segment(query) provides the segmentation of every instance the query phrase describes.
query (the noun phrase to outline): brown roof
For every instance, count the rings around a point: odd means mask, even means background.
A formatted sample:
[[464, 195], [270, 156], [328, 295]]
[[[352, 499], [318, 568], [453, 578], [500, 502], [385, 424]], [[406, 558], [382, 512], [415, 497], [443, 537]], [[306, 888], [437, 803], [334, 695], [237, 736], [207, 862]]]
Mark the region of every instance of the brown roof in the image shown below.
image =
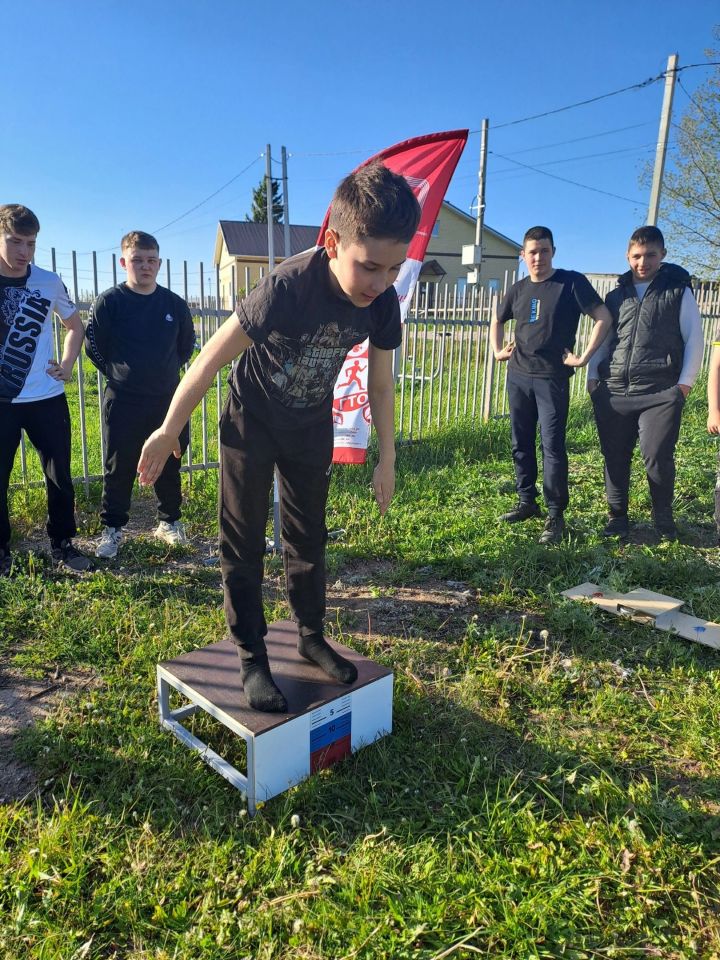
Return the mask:
[[[219, 224], [229, 255], [239, 257], [268, 257], [268, 233], [267, 224], [245, 221], [220, 220]], [[290, 225], [290, 239], [291, 249], [287, 254], [284, 248], [284, 228], [282, 224], [273, 224], [274, 252], [277, 257], [283, 257], [300, 252], [316, 245], [320, 227], [308, 225]]]

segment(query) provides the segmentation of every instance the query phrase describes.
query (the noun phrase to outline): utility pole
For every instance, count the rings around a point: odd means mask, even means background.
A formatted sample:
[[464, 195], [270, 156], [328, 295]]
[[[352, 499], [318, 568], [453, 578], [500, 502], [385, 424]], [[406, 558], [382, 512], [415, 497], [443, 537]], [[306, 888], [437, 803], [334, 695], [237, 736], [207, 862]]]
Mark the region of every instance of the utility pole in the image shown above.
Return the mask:
[[285, 146], [281, 146], [282, 170], [283, 213], [284, 239], [284, 255], [286, 258], [292, 255], [291, 246], [289, 212], [288, 187], [287, 158], [287, 151]]
[[[271, 147], [268, 143], [266, 147], [266, 201], [268, 236], [268, 261], [269, 273], [273, 270], [275, 265], [274, 244], [274, 229], [272, 191]], [[274, 474], [273, 497], [273, 541], [266, 541], [266, 552], [278, 552], [281, 548], [280, 517], [279, 490], [277, 467], [275, 467]]]
[[275, 265], [274, 244], [274, 225], [273, 214], [272, 191], [271, 149], [269, 144], [266, 147], [266, 203], [268, 234], [268, 261], [269, 273], [273, 270]]
[[665, 162], [668, 142], [670, 121], [678, 63], [678, 54], [669, 55], [665, 79], [665, 85], [652, 183], [647, 220], [648, 225], [656, 225], [657, 223]]
[[485, 198], [489, 119], [485, 118], [482, 122], [481, 129], [480, 158], [478, 176], [478, 190], [475, 241], [474, 245], [462, 245], [462, 265], [473, 268], [468, 271], [467, 283], [480, 285], [481, 280], [484, 215], [486, 205]]

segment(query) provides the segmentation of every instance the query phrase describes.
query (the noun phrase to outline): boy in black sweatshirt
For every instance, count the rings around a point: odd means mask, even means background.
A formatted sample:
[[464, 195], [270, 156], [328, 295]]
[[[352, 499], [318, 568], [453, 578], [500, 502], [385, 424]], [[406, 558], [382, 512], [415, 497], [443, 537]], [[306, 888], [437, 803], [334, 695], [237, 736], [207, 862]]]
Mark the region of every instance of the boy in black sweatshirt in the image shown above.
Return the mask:
[[[86, 331], [86, 354], [107, 379], [101, 416], [106, 455], [101, 512], [104, 528], [95, 556], [108, 559], [116, 556], [129, 515], [132, 488], [138, 460], [144, 441], [163, 422], [179, 378], [179, 370], [191, 357], [195, 344], [195, 332], [189, 308], [183, 298], [156, 283], [161, 263], [158, 241], [143, 231], [133, 231], [122, 237], [120, 262], [127, 273], [127, 280], [101, 294], [94, 303]], [[171, 455], [154, 485], [158, 503], [158, 525], [154, 536], [170, 544], [186, 542], [181, 519], [180, 460]], [[188, 446], [189, 430], [187, 422], [179, 435], [182, 451]]]

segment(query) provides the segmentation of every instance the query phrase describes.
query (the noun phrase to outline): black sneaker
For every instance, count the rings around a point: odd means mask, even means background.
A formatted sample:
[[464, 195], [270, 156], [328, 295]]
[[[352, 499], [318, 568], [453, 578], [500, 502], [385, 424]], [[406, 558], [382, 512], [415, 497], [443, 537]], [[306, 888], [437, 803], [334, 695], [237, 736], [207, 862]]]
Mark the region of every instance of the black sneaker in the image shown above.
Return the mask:
[[601, 536], [606, 538], [617, 537], [622, 540], [628, 540], [630, 533], [630, 527], [629, 520], [627, 515], [611, 516], [601, 533]]
[[0, 577], [6, 577], [10, 575], [12, 566], [12, 557], [8, 546], [0, 547]]
[[544, 545], [553, 543], [557, 543], [561, 541], [565, 530], [565, 522], [562, 515], [550, 515], [546, 520], [543, 531], [539, 539], [539, 543]]
[[519, 501], [513, 509], [501, 515], [499, 520], [509, 523], [521, 522], [531, 518], [541, 516], [541, 509], [535, 501]]
[[91, 560], [76, 549], [70, 539], [64, 539], [63, 541], [52, 541], [52, 560], [54, 565], [75, 572], [86, 572], [92, 569], [93, 565]]
[[677, 541], [679, 538], [678, 531], [674, 519], [670, 518], [661, 519], [657, 518], [654, 521], [655, 529], [662, 540], [673, 542]]

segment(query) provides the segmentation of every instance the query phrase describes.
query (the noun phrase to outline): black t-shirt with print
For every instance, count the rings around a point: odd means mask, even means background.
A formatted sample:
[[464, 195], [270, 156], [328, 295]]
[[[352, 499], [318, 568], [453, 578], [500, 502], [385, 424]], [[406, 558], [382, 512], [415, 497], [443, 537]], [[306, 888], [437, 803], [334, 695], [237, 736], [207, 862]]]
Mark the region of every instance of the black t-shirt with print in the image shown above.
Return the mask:
[[258, 285], [240, 304], [237, 311], [241, 326], [253, 343], [240, 357], [230, 376], [230, 385], [237, 398], [249, 411], [276, 427], [291, 429], [318, 421], [330, 415], [334, 385], [349, 349], [367, 339], [378, 349], [393, 350], [401, 343], [401, 324], [398, 297], [392, 285], [366, 308], [355, 307], [347, 298], [334, 292], [330, 282], [328, 257], [324, 248], [303, 252], [286, 260]]
[[515, 321], [515, 348], [509, 360], [509, 368], [521, 373], [544, 378], [573, 376], [573, 369], [563, 364], [562, 359], [565, 349], [573, 351], [580, 314], [589, 314], [603, 302], [586, 277], [578, 272], [556, 269], [548, 279], [534, 283], [528, 276], [512, 286], [498, 308], [498, 321], [503, 324], [514, 317]]

